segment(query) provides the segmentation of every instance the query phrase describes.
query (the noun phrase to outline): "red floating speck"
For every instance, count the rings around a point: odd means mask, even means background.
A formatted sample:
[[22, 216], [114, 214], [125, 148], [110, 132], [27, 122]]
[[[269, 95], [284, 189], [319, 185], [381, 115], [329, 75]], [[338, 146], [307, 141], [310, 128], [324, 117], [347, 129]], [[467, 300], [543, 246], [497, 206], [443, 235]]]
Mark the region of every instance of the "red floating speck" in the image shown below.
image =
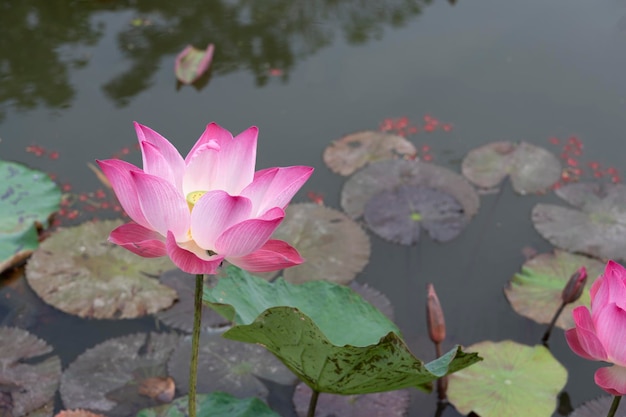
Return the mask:
[[50, 152], [48, 156], [50, 159], [55, 160], [59, 158], [59, 152], [57, 151], [52, 151], [54, 152]]
[[429, 162], [433, 160], [433, 156], [430, 154], [426, 154], [422, 156], [422, 158], [425, 162]]
[[95, 193], [95, 197], [98, 199], [102, 199], [106, 198], [106, 194], [102, 189], [98, 189]]
[[550, 136], [549, 141], [552, 145], [559, 145], [560, 143], [560, 139], [556, 137], [551, 137]]
[[62, 185], [62, 189], [64, 192], [68, 192], [71, 191], [72, 187], [70, 184], [67, 183]]
[[323, 194], [314, 192], [315, 191], [309, 191], [308, 193], [307, 191], [307, 196], [309, 199], [310, 200], [316, 204], [320, 205], [324, 205]]
[[452, 129], [452, 125], [450, 124], [445, 124], [442, 126], [444, 131], [447, 132], [451, 131]]

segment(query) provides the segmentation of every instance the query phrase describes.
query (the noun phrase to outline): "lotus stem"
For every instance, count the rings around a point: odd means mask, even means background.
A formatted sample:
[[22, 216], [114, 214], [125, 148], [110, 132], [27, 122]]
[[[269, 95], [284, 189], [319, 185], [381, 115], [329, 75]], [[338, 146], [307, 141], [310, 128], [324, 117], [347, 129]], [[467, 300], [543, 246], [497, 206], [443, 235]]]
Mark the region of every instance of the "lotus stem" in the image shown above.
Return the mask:
[[315, 390], [313, 390], [311, 395], [307, 417], [314, 417], [318, 399], [320, 392]]
[[192, 338], [192, 346], [190, 366], [188, 405], [189, 417], [196, 417], [196, 396], [197, 374], [197, 369], [199, 345], [199, 341], [201, 325], [203, 282], [204, 274], [196, 274], [196, 280], [194, 302], [194, 318]]
[[547, 329], [542, 338], [542, 342], [545, 346], [546, 345], [550, 336], [551, 332], [555, 325], [555, 324], [567, 303], [563, 301], [553, 317]]
[[607, 415], [607, 417], [614, 417], [617, 410], [618, 409], [621, 398], [621, 396], [615, 395], [612, 402], [611, 406]]

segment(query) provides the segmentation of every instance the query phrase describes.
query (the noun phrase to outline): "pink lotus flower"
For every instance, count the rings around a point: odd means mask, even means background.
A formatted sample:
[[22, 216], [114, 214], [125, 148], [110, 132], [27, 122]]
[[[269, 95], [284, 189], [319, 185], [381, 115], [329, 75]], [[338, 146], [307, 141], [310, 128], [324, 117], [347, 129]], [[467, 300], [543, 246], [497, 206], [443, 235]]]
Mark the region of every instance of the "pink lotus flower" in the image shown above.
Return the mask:
[[609, 393], [617, 396], [626, 395], [626, 268], [613, 261], [608, 261], [604, 273], [595, 281], [590, 290], [591, 298], [591, 312], [584, 306], [576, 307], [572, 313], [577, 327], [566, 331], [565, 335], [570, 348], [578, 355], [587, 359], [612, 363], [614, 366], [601, 368], [595, 372], [595, 383]]
[[223, 260], [255, 273], [281, 269], [299, 264], [303, 261], [297, 251], [287, 243], [269, 238], [285, 216], [284, 209], [294, 195], [312, 174], [312, 167], [299, 166], [270, 168], [255, 172], [256, 149], [258, 129], [252, 126], [234, 138], [231, 133], [214, 123], [210, 123], [184, 160], [169, 141], [148, 127], [134, 123], [143, 157], [143, 170], [129, 163], [115, 159], [97, 161], [111, 184], [123, 208], [133, 221], [117, 228], [111, 232], [109, 240], [143, 257], [169, 256], [180, 269], [191, 274], [214, 274]]

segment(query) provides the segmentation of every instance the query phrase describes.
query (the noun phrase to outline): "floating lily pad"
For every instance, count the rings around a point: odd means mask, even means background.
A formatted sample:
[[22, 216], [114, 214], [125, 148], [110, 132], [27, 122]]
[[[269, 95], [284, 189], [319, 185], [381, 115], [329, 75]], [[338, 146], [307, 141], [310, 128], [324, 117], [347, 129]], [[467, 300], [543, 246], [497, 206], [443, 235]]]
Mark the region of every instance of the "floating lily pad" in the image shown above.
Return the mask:
[[390, 301], [384, 294], [367, 284], [361, 284], [353, 280], [349, 285], [350, 288], [358, 294], [366, 301], [374, 306], [390, 320], [394, 321], [394, 309]]
[[33, 255], [27, 266], [26, 277], [31, 287], [43, 300], [64, 312], [82, 317], [101, 318], [133, 318], [154, 313], [170, 306], [176, 298], [176, 291], [160, 283], [154, 278], [164, 271], [175, 268], [168, 257], [146, 258], [140, 257], [120, 247], [107, 242], [108, 235], [115, 227], [121, 225], [120, 221], [104, 221], [96, 223], [85, 223], [79, 226], [59, 230], [46, 240]]
[[[201, 334], [198, 361], [198, 379], [197, 388], [198, 392], [205, 392], [222, 391], [240, 397], [254, 397], [266, 398], [269, 393], [268, 389], [259, 378], [285, 385], [290, 385], [296, 383], [296, 376], [277, 359], [263, 347], [224, 339], [220, 333]], [[191, 352], [191, 337], [185, 337], [170, 358], [168, 365], [169, 372], [176, 380], [179, 391], [184, 394], [188, 394], [189, 367]]]
[[[177, 301], [168, 309], [158, 312], [156, 316], [167, 325], [186, 332], [191, 333], [193, 328], [194, 307], [195, 275], [188, 274], [178, 269], [165, 272], [160, 276], [159, 281], [163, 284], [175, 290], [178, 295]], [[203, 329], [223, 327], [229, 322], [213, 310], [203, 305], [202, 314], [202, 325]]]
[[[61, 362], [58, 357], [47, 355], [53, 350], [47, 343], [24, 330], [8, 327], [0, 327], [0, 399], [3, 406], [0, 408], [7, 416], [20, 417], [31, 413], [40, 415], [41, 409], [46, 407], [52, 401], [58, 386], [61, 375]], [[52, 408], [42, 415], [51, 415]]]
[[[400, 390], [372, 394], [344, 396], [324, 393], [319, 396], [315, 416], [320, 417], [402, 417], [406, 416], [410, 401], [410, 393], [406, 390]], [[312, 390], [305, 383], [299, 383], [295, 390], [293, 400], [296, 412], [299, 417], [306, 417]]]
[[394, 243], [405, 245], [411, 245], [418, 242], [422, 227], [435, 241], [446, 242], [452, 240], [460, 234], [467, 223], [463, 208], [455, 198], [445, 192], [422, 186], [413, 186], [401, 185], [391, 190], [385, 190], [373, 196], [366, 204], [364, 218], [371, 230], [379, 236]]
[[[602, 397], [586, 402], [574, 410], [568, 417], [602, 417], [607, 416], [614, 397], [610, 396], [602, 396]], [[615, 417], [626, 417], [626, 408], [622, 403], [616, 412]]]
[[48, 219], [59, 207], [61, 196], [61, 192], [55, 183], [44, 173], [27, 167], [21, 164], [0, 160], [0, 272], [5, 270], [23, 261], [38, 247], [38, 229], [47, 224]]
[[283, 276], [288, 282], [297, 283], [322, 279], [343, 284], [350, 283], [368, 262], [370, 255], [370, 243], [367, 235], [360, 226], [344, 214], [334, 209], [311, 203], [293, 204], [287, 207], [285, 218], [274, 234], [273, 238], [287, 241], [295, 247], [306, 261], [300, 265], [284, 270]]
[[551, 417], [557, 405], [557, 396], [567, 382], [567, 371], [544, 346], [539, 345], [532, 347], [509, 341], [496, 342], [484, 341], [468, 347], [466, 351], [479, 352], [484, 361], [448, 377], [448, 399], [461, 414], [468, 414], [472, 411], [482, 417], [517, 417], [522, 416]]
[[214, 44], [209, 44], [206, 50], [201, 50], [189, 45], [177, 55], [175, 63], [175, 71], [177, 79], [184, 84], [192, 84], [206, 72], [211, 64], [213, 58], [214, 48]]
[[413, 144], [401, 136], [381, 132], [371, 131], [363, 131], [344, 136], [340, 139], [333, 142], [325, 149], [323, 156], [324, 161], [329, 168], [334, 172], [345, 176], [350, 175], [370, 162], [397, 157], [414, 155], [418, 152]]
[[510, 176], [514, 190], [521, 194], [545, 192], [560, 179], [562, 168], [559, 159], [546, 149], [524, 142], [518, 144], [503, 141], [490, 143], [470, 151], [463, 160], [462, 167], [463, 175], [479, 187], [490, 188], [499, 185], [506, 177]]
[[[198, 416], [223, 417], [280, 417], [258, 398], [250, 398], [242, 399], [236, 398], [228, 394], [220, 392], [214, 392], [210, 394], [198, 394], [196, 398]], [[185, 396], [175, 400], [170, 404], [143, 410], [137, 414], [137, 417], [188, 417], [188, 398]]]
[[556, 194], [577, 209], [547, 204], [538, 204], [533, 208], [532, 215], [533, 224], [538, 232], [555, 246], [574, 252], [580, 252], [601, 258], [619, 260], [626, 260], [626, 184], [574, 183], [562, 187], [556, 190]]
[[159, 401], [148, 396], [142, 391], [142, 383], [149, 378], [167, 377], [166, 363], [181, 337], [175, 334], [165, 334], [151, 333], [149, 334], [136, 334], [108, 340], [84, 352], [65, 370], [61, 379], [60, 393], [65, 407], [69, 409], [82, 408], [105, 414], [110, 417], [118, 417], [133, 415], [139, 410], [151, 406], [160, 405]]
[[294, 286], [280, 278], [272, 284], [232, 267], [228, 267], [228, 278], [222, 278], [214, 289], [205, 288], [203, 301], [237, 324], [223, 335], [231, 339], [251, 343], [260, 343], [273, 353], [306, 383], [317, 391], [347, 395], [386, 391], [414, 387], [429, 391], [433, 380], [466, 367], [481, 359], [475, 354], [467, 354], [456, 348], [427, 365], [413, 356], [400, 337], [397, 327], [376, 309], [347, 287], [324, 281], [313, 281]]
[[341, 196], [341, 205], [351, 219], [361, 217], [364, 213], [367, 202], [374, 196], [384, 191], [391, 191], [400, 186], [420, 186], [427, 187], [442, 191], [453, 196], [463, 207], [465, 216], [468, 221], [477, 213], [480, 202], [475, 190], [466, 179], [450, 170], [431, 163], [427, 163], [416, 160], [385, 160], [372, 163], [349, 178], [344, 185]]
[[[604, 264], [597, 260], [581, 255], [577, 255], [555, 249], [554, 254], [550, 253], [540, 254], [525, 262], [522, 267], [522, 271], [514, 276], [505, 291], [506, 296], [515, 311], [519, 314], [540, 323], [549, 324], [562, 302], [561, 294], [570, 277], [582, 266], [586, 267], [589, 276], [585, 287], [589, 288], [593, 282], [604, 270]], [[566, 305], [556, 322], [556, 326], [566, 330], [575, 326], [571, 313], [574, 308], [583, 305], [590, 306], [590, 296], [588, 291], [583, 291], [582, 295], [576, 302]]]

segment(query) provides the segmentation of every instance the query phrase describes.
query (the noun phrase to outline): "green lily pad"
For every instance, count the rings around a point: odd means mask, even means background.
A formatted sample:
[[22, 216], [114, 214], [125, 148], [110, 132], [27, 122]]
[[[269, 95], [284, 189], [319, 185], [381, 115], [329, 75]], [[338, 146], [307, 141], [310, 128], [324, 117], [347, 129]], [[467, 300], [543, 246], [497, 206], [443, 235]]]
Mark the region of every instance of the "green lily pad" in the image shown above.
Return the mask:
[[275, 232], [273, 238], [287, 241], [295, 247], [306, 261], [302, 264], [284, 270], [283, 277], [291, 283], [300, 283], [308, 281], [322, 279], [342, 284], [347, 284], [353, 280], [360, 271], [367, 265], [370, 255], [370, 243], [367, 235], [358, 224], [344, 214], [334, 209], [310, 203], [288, 205], [284, 220]]
[[[293, 385], [296, 381], [296, 377], [274, 356], [261, 346], [244, 343], [226, 339], [219, 333], [203, 333], [200, 337], [200, 343], [198, 359], [198, 373], [197, 392], [206, 392], [221, 391], [239, 397], [257, 397], [265, 399], [270, 392], [261, 379], [285, 385]], [[191, 355], [191, 337], [186, 337], [181, 342], [172, 355], [168, 363], [169, 374], [177, 381], [178, 391], [184, 394], [188, 394], [189, 366]]]
[[334, 172], [345, 176], [353, 174], [356, 171], [369, 163], [379, 160], [415, 155], [418, 151], [413, 144], [401, 136], [375, 131], [363, 131], [347, 135], [331, 143], [325, 150], [323, 156], [324, 161], [329, 168]]
[[620, 184], [580, 183], [573, 183], [562, 187], [556, 190], [557, 195], [576, 208], [571, 208], [548, 204], [537, 204], [532, 211], [532, 220], [535, 228], [542, 236], [555, 246], [574, 252], [579, 252], [602, 258], [626, 261], [626, 185]]
[[167, 376], [166, 363], [181, 337], [175, 334], [165, 334], [151, 333], [125, 336], [108, 340], [86, 351], [73, 361], [62, 375], [60, 393], [65, 407], [69, 409], [83, 408], [102, 413], [110, 417], [124, 417], [135, 414], [138, 410], [160, 404], [157, 399], [153, 399], [140, 393], [142, 382], [150, 378]]
[[490, 188], [497, 186], [508, 176], [510, 176], [514, 190], [521, 194], [544, 192], [557, 182], [560, 178], [562, 170], [561, 163], [557, 157], [545, 149], [525, 142], [515, 143], [502, 141], [490, 143], [470, 151], [463, 160], [462, 167], [463, 175], [479, 187]]
[[[586, 402], [574, 410], [568, 417], [602, 417], [607, 416], [614, 397], [610, 396], [603, 396], [587, 402]], [[626, 417], [626, 407], [622, 403], [616, 412], [615, 417]]]
[[0, 160], [0, 273], [27, 258], [38, 246], [38, 229], [47, 224], [49, 217], [58, 210], [61, 198], [61, 191], [47, 174], [27, 167], [21, 164]]
[[177, 55], [175, 62], [175, 73], [178, 80], [184, 84], [191, 84], [200, 78], [208, 69], [212, 62], [214, 50], [214, 44], [209, 44], [206, 50], [201, 50], [189, 45]]
[[445, 242], [452, 240], [460, 234], [467, 223], [462, 207], [454, 197], [442, 191], [422, 186], [414, 186], [400, 185], [394, 189], [382, 191], [371, 198], [365, 207], [364, 218], [371, 230], [379, 236], [391, 242], [406, 245], [412, 245], [418, 242], [422, 228], [436, 241]]
[[540, 345], [532, 347], [509, 341], [496, 342], [484, 341], [468, 347], [467, 351], [478, 352], [485, 361], [448, 377], [448, 399], [461, 414], [468, 414], [472, 411], [482, 417], [517, 417], [522, 416], [551, 417], [557, 405], [557, 396], [567, 382], [567, 371], [552, 355], [548, 349]]
[[85, 223], [79, 226], [59, 230], [46, 240], [33, 255], [26, 268], [26, 275], [28, 282], [35, 292], [47, 303], [67, 313], [82, 317], [101, 318], [133, 318], [153, 313], [171, 306], [177, 296], [174, 290], [162, 284], [155, 278], [164, 271], [175, 267], [168, 258], [143, 258], [107, 241], [108, 234], [122, 222], [116, 221], [104, 221], [96, 223]]
[[[504, 290], [507, 298], [516, 312], [539, 323], [547, 324], [551, 322], [552, 318], [562, 302], [561, 294], [570, 277], [582, 266], [587, 268], [588, 278], [586, 285], [587, 289], [604, 270], [604, 264], [597, 260], [586, 256], [573, 254], [555, 249], [554, 253], [548, 253], [540, 254], [525, 262], [520, 273], [516, 274]], [[575, 324], [571, 313], [573, 309], [581, 305], [590, 306], [590, 296], [588, 291], [583, 291], [582, 295], [576, 302], [567, 304], [554, 325], [563, 329], [573, 328]]]
[[52, 349], [47, 343], [24, 330], [8, 327], [0, 327], [0, 395], [1, 405], [0, 410], [2, 415], [17, 417], [31, 415], [52, 415], [52, 408], [48, 407], [53, 398], [58, 386], [61, 375], [61, 362], [58, 356], [49, 356]]
[[[408, 390], [401, 390], [397, 391], [392, 391], [361, 395], [339, 395], [324, 393], [319, 396], [316, 409], [316, 417], [323, 417], [403, 417], [407, 415], [410, 401], [410, 394]], [[299, 383], [295, 390], [293, 400], [297, 415], [300, 417], [306, 417], [312, 390], [304, 383]]]
[[250, 343], [260, 343], [273, 353], [302, 380], [317, 391], [339, 394], [360, 394], [414, 387], [429, 391], [433, 380], [466, 367], [480, 360], [476, 354], [466, 354], [457, 347], [431, 363], [426, 364], [414, 357], [400, 337], [397, 327], [381, 313], [347, 287], [324, 281], [313, 281], [298, 285], [289, 284], [280, 278], [272, 284], [238, 269], [229, 267], [228, 278], [222, 278], [214, 289], [205, 288], [203, 301], [237, 325], [225, 332], [224, 337]]
[[341, 205], [347, 215], [353, 218], [360, 218], [364, 213], [367, 202], [374, 196], [383, 191], [391, 191], [402, 185], [415, 186], [421, 186], [439, 190], [451, 195], [462, 205], [465, 217], [468, 221], [477, 213], [480, 202], [478, 195], [473, 187], [460, 175], [446, 168], [437, 165], [416, 160], [384, 160], [372, 163], [356, 173], [346, 181], [341, 194]]
[[[220, 392], [214, 392], [210, 394], [198, 394], [196, 398], [197, 416], [203, 417], [280, 417], [258, 398], [250, 398], [242, 399], [236, 398], [228, 394]], [[188, 397], [186, 396], [175, 400], [170, 404], [143, 410], [138, 413], [137, 417], [188, 417]]]

